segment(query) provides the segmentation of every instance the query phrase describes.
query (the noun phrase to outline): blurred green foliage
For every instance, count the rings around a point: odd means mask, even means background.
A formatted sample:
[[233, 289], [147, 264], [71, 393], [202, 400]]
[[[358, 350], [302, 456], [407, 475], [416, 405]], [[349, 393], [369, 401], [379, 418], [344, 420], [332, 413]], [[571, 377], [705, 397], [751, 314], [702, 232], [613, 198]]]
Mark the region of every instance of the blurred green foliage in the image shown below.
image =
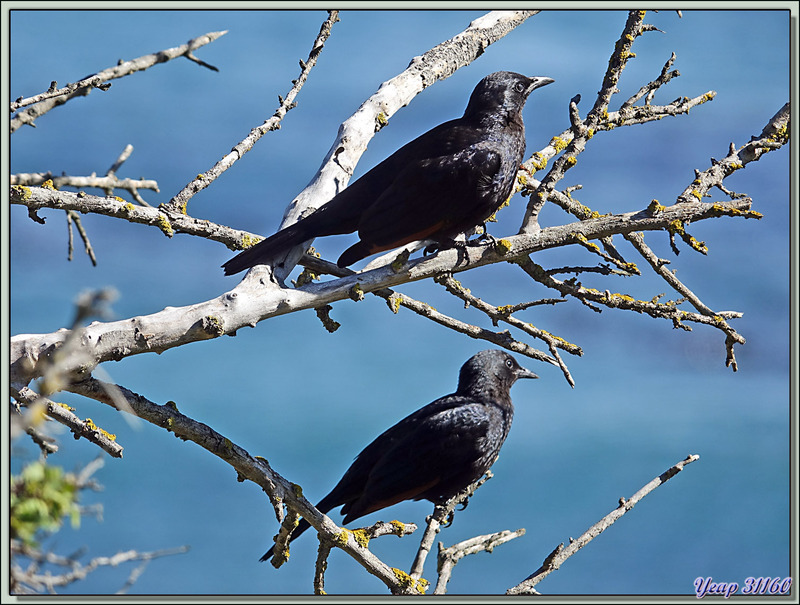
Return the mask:
[[11, 537], [31, 546], [37, 546], [42, 533], [55, 531], [61, 527], [65, 517], [69, 517], [73, 527], [78, 527], [80, 523], [80, 509], [77, 503], [79, 489], [75, 476], [70, 473], [65, 473], [61, 467], [50, 466], [40, 461], [27, 464], [18, 475], [12, 475], [10, 493], [10, 517]]

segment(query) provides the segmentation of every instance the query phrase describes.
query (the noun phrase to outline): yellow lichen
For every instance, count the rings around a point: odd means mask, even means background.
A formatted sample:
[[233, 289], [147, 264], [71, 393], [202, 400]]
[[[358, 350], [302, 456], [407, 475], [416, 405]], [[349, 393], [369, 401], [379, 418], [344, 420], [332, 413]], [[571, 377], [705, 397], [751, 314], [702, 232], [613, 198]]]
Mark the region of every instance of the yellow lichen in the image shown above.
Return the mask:
[[547, 164], [547, 158], [538, 152], [535, 152], [532, 156], [530, 162], [534, 169], [534, 172], [545, 168]]
[[297, 280], [293, 281], [294, 286], [297, 288], [301, 287], [309, 283], [311, 283], [315, 280], [319, 279], [319, 275], [307, 268], [304, 268]]
[[364, 292], [360, 284], [357, 283], [351, 287], [347, 295], [354, 301], [358, 302], [364, 300]]
[[677, 219], [669, 223], [668, 228], [669, 231], [684, 236], [685, 232], [682, 221]]
[[161, 229], [163, 233], [169, 237], [173, 237], [174, 233], [173, 229], [169, 221], [165, 215], [159, 214], [157, 221], [157, 226]]
[[414, 580], [408, 573], [396, 568], [391, 568], [401, 588], [405, 590], [411, 588], [415, 590], [420, 594], [424, 594], [430, 584], [428, 581], [423, 578], [419, 578], [418, 580]]
[[400, 295], [396, 293], [392, 295], [387, 299], [387, 304], [394, 314], [397, 314], [400, 308], [402, 299]]
[[334, 536], [334, 541], [338, 546], [342, 547], [346, 546], [348, 541], [348, 537], [351, 532], [347, 529], [343, 529], [340, 533]]
[[752, 218], [759, 219], [763, 218], [763, 214], [755, 211], [747, 210], [741, 210], [734, 208], [728, 208], [719, 203], [714, 203], [712, 207], [716, 214], [730, 216], [741, 216], [745, 218]]
[[392, 262], [390, 266], [393, 272], [398, 273], [402, 270], [408, 260], [410, 253], [409, 249], [404, 249]]
[[511, 242], [507, 239], [500, 239], [495, 241], [494, 246], [495, 251], [501, 256], [505, 256], [511, 251], [512, 247]]
[[650, 203], [647, 208], [648, 212], [653, 216], [657, 215], [665, 210], [665, 206], [660, 204], [657, 199], [653, 199]]
[[355, 540], [362, 548], [367, 548], [369, 544], [370, 538], [367, 532], [363, 529], [359, 529], [352, 532]]
[[32, 192], [30, 188], [25, 186], [15, 185], [10, 188], [20, 197], [20, 199], [24, 202], [28, 201], [32, 196]]
[[86, 426], [86, 428], [92, 431], [97, 432], [104, 436], [108, 439], [112, 441], [116, 441], [116, 435], [110, 433], [99, 427], [93, 422], [91, 418], [86, 418], [84, 422]]
[[403, 523], [397, 520], [392, 520], [390, 523], [396, 530], [398, 536], [402, 537], [405, 533], [406, 529], [406, 525]]
[[246, 234], [242, 236], [241, 244], [243, 250], [252, 247], [264, 239], [260, 237], [252, 237]]

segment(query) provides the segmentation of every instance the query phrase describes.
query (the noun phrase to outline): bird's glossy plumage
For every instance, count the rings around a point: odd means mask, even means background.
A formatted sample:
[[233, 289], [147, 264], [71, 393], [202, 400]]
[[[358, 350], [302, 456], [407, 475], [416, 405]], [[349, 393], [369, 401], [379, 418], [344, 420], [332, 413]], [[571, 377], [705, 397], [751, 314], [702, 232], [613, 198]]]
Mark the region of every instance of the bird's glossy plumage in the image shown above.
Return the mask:
[[531, 91], [554, 81], [545, 77], [531, 78], [512, 72], [491, 73], [476, 86], [462, 117], [443, 123], [405, 145], [350, 185], [313, 213], [242, 252], [222, 265], [227, 276], [260, 264], [271, 263], [282, 253], [303, 242], [321, 236], [358, 232], [360, 240], [345, 251], [338, 260], [339, 266], [347, 266], [365, 257], [419, 240], [430, 240], [446, 246], [458, 235], [485, 222], [509, 198], [525, 149], [525, 135], [521, 111]]
[[[456, 391], [429, 404], [406, 417], [380, 435], [360, 453], [335, 487], [316, 507], [323, 513], [341, 505], [345, 524], [368, 514], [405, 500], [429, 500], [437, 504], [448, 500], [482, 476], [494, 463], [511, 427], [514, 411], [509, 391], [518, 378], [538, 378], [533, 372], [521, 367], [511, 355], [499, 350], [488, 350], [476, 354], [462, 366]], [[290, 538], [295, 539], [310, 526], [302, 519]], [[271, 548], [260, 560], [267, 560], [274, 554]]]

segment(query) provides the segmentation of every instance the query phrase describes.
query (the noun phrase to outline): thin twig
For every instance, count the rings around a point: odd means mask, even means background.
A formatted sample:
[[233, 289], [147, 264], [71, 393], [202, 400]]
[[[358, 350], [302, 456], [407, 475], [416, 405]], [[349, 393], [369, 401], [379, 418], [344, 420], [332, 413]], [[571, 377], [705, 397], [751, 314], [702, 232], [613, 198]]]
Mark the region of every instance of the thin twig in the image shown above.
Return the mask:
[[506, 594], [510, 595], [529, 594], [537, 594], [532, 588], [553, 571], [557, 569], [570, 557], [613, 524], [617, 520], [631, 509], [644, 497], [678, 473], [688, 464], [699, 459], [699, 455], [689, 455], [687, 458], [677, 463], [636, 492], [630, 499], [621, 498], [618, 507], [592, 526], [576, 540], [571, 540], [569, 545], [565, 548], [562, 542], [545, 560], [542, 566], [530, 576], [517, 585], [507, 590]]
[[[523, 342], [513, 338], [509, 331], [494, 332], [449, 316], [435, 309], [430, 305], [389, 288], [384, 288], [370, 292], [384, 299], [392, 312], [396, 314], [401, 306], [440, 325], [470, 337], [486, 341], [506, 349], [523, 355], [527, 357], [555, 365], [559, 365], [557, 357], [552, 357], [541, 351]], [[334, 264], [312, 255], [306, 254], [301, 259], [299, 263], [317, 274], [328, 274], [340, 277], [355, 275], [355, 272], [347, 268], [341, 268]], [[560, 299], [548, 299], [544, 301], [534, 301], [530, 303], [522, 303], [518, 308], [525, 308], [533, 304], [555, 304]], [[506, 313], [498, 311], [498, 316]]]
[[11, 394], [20, 404], [30, 410], [27, 419], [23, 419], [27, 428], [31, 427], [35, 429], [36, 417], [41, 409], [50, 418], [66, 426], [74, 435], [76, 439], [83, 437], [96, 445], [113, 457], [122, 458], [123, 447], [116, 442], [116, 436], [111, 434], [95, 425], [90, 418], [82, 420], [74, 414], [69, 406], [55, 402], [45, 397], [39, 395], [27, 387], [17, 390], [12, 387]]
[[495, 322], [503, 321], [532, 336], [543, 340], [548, 346], [553, 357], [557, 363], [569, 384], [574, 388], [575, 383], [565, 363], [557, 350], [562, 349], [571, 354], [581, 356], [583, 353], [580, 347], [568, 342], [562, 338], [555, 336], [544, 330], [537, 328], [532, 324], [513, 317], [508, 307], [496, 307], [475, 296], [449, 273], [443, 273], [433, 279], [438, 283], [444, 286], [448, 292], [464, 301], [469, 305], [483, 312]]
[[433, 512], [426, 520], [427, 525], [414, 561], [412, 565], [410, 575], [412, 579], [419, 580], [422, 575], [425, 561], [433, 545], [435, 538], [444, 522], [449, 519], [454, 513], [456, 506], [467, 501], [475, 492], [481, 486], [493, 476], [492, 471], [487, 471], [482, 477], [442, 504], [435, 504]]
[[460, 559], [468, 555], [484, 552], [492, 552], [495, 547], [525, 534], [525, 529], [521, 528], [515, 531], [506, 530], [492, 534], [474, 537], [445, 548], [439, 542], [438, 565], [439, 572], [437, 584], [434, 591], [436, 595], [445, 594], [447, 585], [451, 576], [454, 567]]
[[331, 31], [333, 24], [338, 21], [338, 10], [331, 10], [321, 27], [306, 61], [300, 61], [301, 71], [297, 79], [292, 81], [292, 86], [285, 98], [279, 96], [279, 107], [271, 118], [265, 121], [262, 125], [251, 130], [248, 136], [233, 147], [231, 151], [216, 163], [212, 168], [200, 174], [188, 184], [167, 203], [160, 206], [163, 211], [170, 215], [178, 213], [185, 214], [188, 202], [195, 194], [207, 187], [236, 162], [244, 156], [266, 133], [279, 129], [282, 121], [285, 116], [296, 104], [294, 100], [306, 81], [311, 70], [316, 64], [318, 58]]
[[215, 40], [228, 32], [220, 31], [206, 34], [193, 39], [183, 45], [147, 55], [128, 61], [122, 62], [115, 66], [89, 76], [79, 81], [58, 89], [54, 81], [49, 90], [29, 98], [19, 98], [10, 104], [10, 111], [14, 112], [23, 107], [29, 107], [13, 116], [10, 121], [10, 129], [12, 133], [23, 124], [34, 125], [35, 120], [57, 106], [63, 104], [73, 98], [87, 95], [94, 88], [108, 90], [110, 80], [117, 79], [185, 55], [190, 52]]
[[[94, 558], [86, 564], [81, 563], [72, 557], [63, 557], [51, 556], [51, 553], [44, 553], [16, 541], [12, 540], [12, 555], [24, 556], [40, 563], [56, 564], [65, 567], [69, 567], [70, 570], [60, 574], [47, 573], [36, 573], [35, 569], [24, 570], [17, 564], [12, 562], [10, 569], [11, 580], [15, 593], [36, 593], [46, 591], [55, 595], [55, 588], [66, 586], [75, 582], [83, 580], [91, 573], [102, 567], [116, 567], [124, 563], [132, 561], [149, 561], [156, 558], [189, 552], [189, 547], [185, 546], [149, 552], [140, 552], [133, 550], [119, 552], [111, 557], [98, 557]], [[133, 573], [121, 590], [126, 590], [139, 577]]]

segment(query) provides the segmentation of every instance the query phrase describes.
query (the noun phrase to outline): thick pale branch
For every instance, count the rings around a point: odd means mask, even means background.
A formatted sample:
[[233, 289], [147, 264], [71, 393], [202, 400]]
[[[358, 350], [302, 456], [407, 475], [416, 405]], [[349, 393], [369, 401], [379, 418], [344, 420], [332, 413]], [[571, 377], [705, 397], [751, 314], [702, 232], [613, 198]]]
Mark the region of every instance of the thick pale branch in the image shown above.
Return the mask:
[[[413, 59], [406, 70], [381, 85], [378, 90], [361, 105], [351, 117], [341, 124], [337, 136], [316, 175], [309, 184], [287, 207], [280, 227], [286, 227], [330, 200], [347, 185], [360, 158], [374, 134], [381, 129], [398, 110], [408, 105], [418, 93], [437, 81], [448, 77], [461, 67], [469, 64], [484, 52], [487, 47], [503, 37], [538, 11], [493, 11], [475, 20], [462, 32]], [[276, 259], [275, 275], [281, 282], [285, 280], [309, 246], [310, 241], [288, 251], [282, 259]]]
[[533, 587], [553, 571], [557, 569], [570, 557], [613, 524], [617, 520], [631, 509], [644, 497], [678, 473], [688, 464], [699, 459], [699, 455], [689, 455], [687, 458], [677, 463], [644, 486], [629, 499], [621, 498], [618, 507], [586, 531], [577, 540], [572, 540], [565, 549], [562, 543], [546, 558], [542, 566], [534, 573], [519, 584], [507, 590], [506, 594], [510, 595], [529, 594], [537, 594]]
[[108, 89], [110, 80], [123, 77], [182, 56], [188, 56], [192, 51], [213, 41], [227, 33], [227, 31], [219, 31], [206, 34], [193, 39], [181, 46], [168, 49], [124, 62], [59, 89], [54, 81], [49, 90], [33, 97], [16, 99], [9, 107], [12, 112], [29, 105], [31, 106], [12, 117], [10, 121], [10, 129], [12, 133], [23, 124], [33, 125], [35, 120], [52, 109], [78, 96], [85, 96], [94, 88]]
[[[178, 308], [168, 308], [151, 315], [105, 323], [95, 322], [84, 329], [82, 348], [91, 361], [85, 367], [146, 352], [159, 352], [188, 343], [236, 333], [242, 327], [253, 326], [264, 319], [305, 309], [312, 309], [351, 297], [354, 290], [366, 293], [408, 282], [431, 278], [445, 272], [457, 272], [500, 262], [516, 262], [535, 252], [565, 245], [573, 233], [579, 233], [588, 239], [645, 230], [664, 230], [675, 220], [696, 221], [719, 216], [747, 216], [751, 200], [740, 198], [729, 202], [678, 204], [665, 208], [654, 215], [649, 210], [608, 216], [543, 229], [535, 235], [522, 234], [504, 239], [493, 245], [469, 247], [465, 250], [448, 249], [430, 257], [410, 261], [400, 267], [387, 266], [322, 283], [312, 283], [296, 289], [281, 288], [253, 271], [233, 290], [209, 301]], [[42, 355], [59, 347], [70, 331], [62, 330], [51, 334], [14, 336], [11, 340], [11, 380], [26, 383], [40, 374], [36, 367]], [[689, 314], [691, 320], [713, 323], [711, 318]], [[135, 208], [137, 212], [151, 209]]]

